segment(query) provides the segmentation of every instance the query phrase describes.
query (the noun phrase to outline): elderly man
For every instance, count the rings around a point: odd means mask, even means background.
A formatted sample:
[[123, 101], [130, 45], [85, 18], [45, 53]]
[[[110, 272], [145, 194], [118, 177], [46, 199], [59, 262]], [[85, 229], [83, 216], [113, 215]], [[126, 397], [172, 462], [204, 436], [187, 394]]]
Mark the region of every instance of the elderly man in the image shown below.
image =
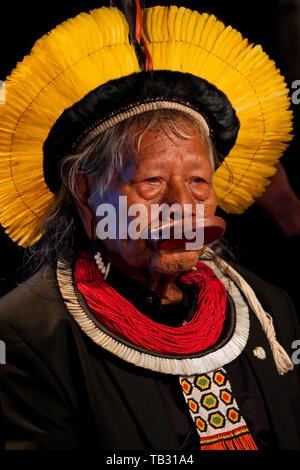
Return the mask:
[[[24, 246], [32, 246], [41, 269], [20, 286], [0, 300], [1, 337], [7, 348], [7, 362], [0, 370], [0, 398], [5, 418], [5, 445], [7, 449], [170, 449], [174, 450], [237, 449], [299, 449], [299, 369], [291, 362], [292, 344], [300, 335], [294, 310], [286, 294], [239, 267], [228, 263], [207, 246], [224, 235], [225, 222], [215, 214], [218, 203], [228, 211], [242, 211], [262, 190], [290, 136], [290, 116], [286, 89], [272, 62], [258, 49], [251, 49], [239, 35], [213, 18], [183, 9], [159, 7], [144, 11], [144, 30], [138, 1], [125, 3], [131, 43], [124, 15], [116, 8], [96, 10], [69, 21], [40, 41], [7, 82], [8, 104], [2, 112], [3, 124], [0, 136], [5, 185], [15, 194], [1, 193], [1, 221], [13, 239]], [[30, 76], [37, 78], [26, 95], [18, 99]], [[165, 218], [161, 208], [170, 209]]]

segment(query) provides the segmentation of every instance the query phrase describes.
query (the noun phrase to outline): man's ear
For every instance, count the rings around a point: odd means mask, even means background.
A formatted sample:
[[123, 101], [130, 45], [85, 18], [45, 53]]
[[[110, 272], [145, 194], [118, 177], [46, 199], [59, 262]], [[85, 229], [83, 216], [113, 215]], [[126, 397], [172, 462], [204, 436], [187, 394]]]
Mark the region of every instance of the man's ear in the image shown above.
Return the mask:
[[[92, 221], [94, 217], [94, 213], [88, 202], [89, 199], [92, 193], [92, 189], [95, 183], [93, 177], [79, 170], [76, 174], [76, 197], [74, 198], [74, 202], [78, 213], [80, 217], [85, 230], [88, 237], [92, 240], [91, 226], [92, 228]], [[94, 233], [94, 238], [96, 237], [96, 233]]]

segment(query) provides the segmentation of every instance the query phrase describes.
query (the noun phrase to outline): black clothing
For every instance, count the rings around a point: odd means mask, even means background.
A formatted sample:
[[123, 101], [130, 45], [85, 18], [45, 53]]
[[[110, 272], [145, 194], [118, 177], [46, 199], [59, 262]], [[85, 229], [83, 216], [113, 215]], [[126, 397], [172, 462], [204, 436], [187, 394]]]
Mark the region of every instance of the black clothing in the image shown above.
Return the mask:
[[[199, 290], [196, 286], [177, 281], [177, 285], [182, 290], [183, 296], [181, 302], [170, 304], [162, 304], [160, 296], [154, 291], [127, 277], [118, 269], [112, 266], [106, 281], [135, 306], [138, 310], [158, 323], [174, 326], [180, 326], [185, 319], [186, 323], [191, 320], [196, 311]], [[255, 378], [242, 352], [242, 357], [236, 358], [231, 364], [224, 366], [230, 382], [234, 383], [235, 391], [234, 395], [242, 414], [259, 449], [269, 449], [274, 443], [274, 438], [271, 432], [262, 397]], [[180, 444], [181, 449], [199, 450], [199, 437], [183, 396], [177, 376], [158, 374], [157, 383], [164, 400]]]
[[[66, 309], [57, 284], [54, 270], [47, 268], [40, 271], [27, 281], [0, 300], [0, 337], [7, 345], [7, 364], [0, 367], [0, 398], [5, 418], [5, 437], [7, 449], [68, 449], [93, 448], [109, 450], [129, 450], [179, 449], [181, 444], [157, 382], [163, 375], [130, 364], [118, 358], [97, 345], [82, 331]], [[284, 376], [278, 375], [267, 338], [250, 307], [250, 333], [245, 349], [238, 359], [247, 364], [254, 376], [266, 413], [278, 449], [300, 449], [300, 389], [299, 366]], [[292, 342], [300, 337], [300, 333], [295, 313], [286, 294], [246, 271], [241, 270], [241, 274], [252, 287], [263, 306], [272, 316], [279, 341], [290, 355]], [[253, 348], [261, 346], [266, 350], [266, 360], [261, 360], [253, 355]], [[238, 380], [234, 381], [235, 371], [228, 369], [234, 394], [239, 395]], [[242, 413], [246, 410], [245, 404], [239, 403]]]

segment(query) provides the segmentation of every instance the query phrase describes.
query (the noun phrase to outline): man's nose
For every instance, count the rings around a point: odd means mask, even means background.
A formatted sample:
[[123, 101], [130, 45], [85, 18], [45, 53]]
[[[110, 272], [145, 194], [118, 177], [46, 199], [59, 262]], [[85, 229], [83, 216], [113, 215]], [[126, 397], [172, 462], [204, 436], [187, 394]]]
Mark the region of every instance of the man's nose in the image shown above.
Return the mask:
[[173, 181], [167, 185], [167, 187], [163, 194], [161, 203], [169, 204], [169, 206], [176, 204], [183, 210], [185, 205], [195, 205], [197, 201], [195, 199], [192, 195], [189, 189], [186, 185], [184, 181]]

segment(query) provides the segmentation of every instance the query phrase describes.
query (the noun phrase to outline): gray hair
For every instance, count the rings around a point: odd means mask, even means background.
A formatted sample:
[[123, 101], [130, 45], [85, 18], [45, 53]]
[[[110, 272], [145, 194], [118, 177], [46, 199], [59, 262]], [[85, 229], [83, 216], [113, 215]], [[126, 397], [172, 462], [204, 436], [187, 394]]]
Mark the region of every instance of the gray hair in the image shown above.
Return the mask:
[[44, 263], [56, 265], [58, 257], [70, 262], [74, 255], [90, 243], [85, 233], [74, 202], [77, 196], [76, 191], [76, 183], [78, 171], [84, 172], [95, 178], [96, 189], [101, 197], [107, 189], [115, 172], [120, 173], [124, 168], [133, 150], [139, 150], [143, 135], [151, 128], [158, 126], [163, 130], [184, 139], [190, 139], [194, 135], [194, 131], [199, 132], [206, 144], [213, 172], [218, 161], [216, 151], [204, 125], [199, 121], [177, 110], [154, 110], [128, 119], [116, 125], [94, 138], [81, 153], [73, 154], [66, 157], [61, 164], [62, 185], [55, 195], [54, 203], [38, 233], [42, 232], [43, 236], [39, 242], [29, 250], [30, 259], [34, 261], [33, 265], [38, 267]]
[[216, 162], [216, 152], [210, 137], [201, 121], [198, 121], [180, 111], [162, 109], [148, 112], [128, 119], [110, 128], [98, 136], [94, 138], [92, 142], [87, 145], [82, 152], [66, 157], [62, 164], [61, 171], [63, 182], [70, 190], [76, 199], [76, 174], [78, 170], [86, 173], [95, 178], [97, 191], [101, 197], [109, 186], [112, 177], [115, 172], [120, 173], [124, 169], [126, 162], [133, 151], [139, 151], [141, 142], [144, 135], [151, 128], [158, 127], [163, 130], [174, 134], [183, 139], [190, 139], [193, 135], [191, 129], [201, 135], [207, 148], [211, 165], [214, 173]]

